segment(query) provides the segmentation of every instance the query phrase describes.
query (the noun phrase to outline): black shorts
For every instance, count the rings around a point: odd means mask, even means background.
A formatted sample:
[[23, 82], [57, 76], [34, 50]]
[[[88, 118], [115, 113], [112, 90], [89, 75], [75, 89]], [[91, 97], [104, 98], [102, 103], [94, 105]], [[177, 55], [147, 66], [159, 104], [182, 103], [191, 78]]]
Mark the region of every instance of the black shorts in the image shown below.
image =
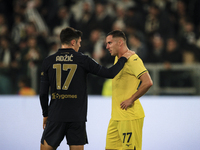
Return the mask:
[[84, 145], [88, 143], [86, 131], [86, 123], [84, 122], [57, 122], [47, 121], [47, 123], [42, 136], [41, 143], [44, 144], [44, 139], [47, 143], [47, 144], [53, 147], [58, 147], [65, 136], [66, 138], [68, 146], [69, 145]]

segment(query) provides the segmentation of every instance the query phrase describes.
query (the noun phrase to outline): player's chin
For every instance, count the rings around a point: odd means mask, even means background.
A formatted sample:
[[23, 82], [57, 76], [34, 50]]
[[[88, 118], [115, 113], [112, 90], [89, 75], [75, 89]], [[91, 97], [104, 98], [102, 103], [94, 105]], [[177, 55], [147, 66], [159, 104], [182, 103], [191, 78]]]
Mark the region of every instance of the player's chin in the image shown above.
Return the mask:
[[111, 54], [110, 52], [111, 56], [115, 56], [112, 52]]

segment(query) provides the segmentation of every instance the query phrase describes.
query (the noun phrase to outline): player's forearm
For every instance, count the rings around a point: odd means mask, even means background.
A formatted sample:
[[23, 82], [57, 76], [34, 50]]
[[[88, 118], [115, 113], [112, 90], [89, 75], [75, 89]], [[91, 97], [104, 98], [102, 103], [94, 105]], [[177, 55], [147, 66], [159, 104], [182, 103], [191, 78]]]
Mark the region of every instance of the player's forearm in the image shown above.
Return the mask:
[[47, 117], [48, 115], [48, 108], [49, 94], [48, 96], [49, 90], [49, 83], [45, 81], [41, 80], [40, 85], [40, 89], [39, 94], [40, 98], [40, 102], [42, 109], [43, 117]]
[[40, 94], [40, 102], [42, 110], [43, 117], [47, 117], [48, 115], [48, 94]]
[[140, 78], [141, 82], [141, 84], [137, 91], [133, 96], [133, 102], [145, 94], [153, 84], [153, 81], [152, 81], [150, 76], [148, 72], [144, 73]]
[[120, 72], [127, 60], [125, 57], [121, 57], [116, 64], [109, 68], [102, 67], [98, 73], [97, 75], [102, 77], [109, 78], [113, 78]]
[[146, 93], [153, 84], [152, 82], [147, 82], [149, 83], [142, 83], [138, 89], [136, 93], [133, 94], [131, 98], [132, 99], [132, 103], [133, 102], [138, 99]]

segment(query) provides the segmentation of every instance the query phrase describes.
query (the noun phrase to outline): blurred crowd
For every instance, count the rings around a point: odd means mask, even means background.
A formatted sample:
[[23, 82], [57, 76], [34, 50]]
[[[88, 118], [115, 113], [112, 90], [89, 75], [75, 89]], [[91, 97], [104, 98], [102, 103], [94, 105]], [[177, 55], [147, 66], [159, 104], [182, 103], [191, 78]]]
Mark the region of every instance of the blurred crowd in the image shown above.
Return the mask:
[[[83, 34], [80, 52], [88, 55], [93, 58], [102, 65], [108, 67], [112, 65], [114, 59], [105, 48], [105, 37], [108, 32], [118, 29], [123, 30], [126, 34], [128, 47], [139, 55], [145, 63], [164, 63], [166, 67], [170, 67], [170, 63], [200, 63], [200, 0], [0, 0], [0, 94], [20, 94], [20, 89], [33, 90], [37, 94], [39, 90], [39, 82], [41, 65], [44, 58], [56, 52], [60, 46], [59, 40], [59, 36], [61, 29], [70, 26], [83, 32]], [[105, 79], [90, 75], [88, 79], [88, 94], [101, 94], [102, 87]]]

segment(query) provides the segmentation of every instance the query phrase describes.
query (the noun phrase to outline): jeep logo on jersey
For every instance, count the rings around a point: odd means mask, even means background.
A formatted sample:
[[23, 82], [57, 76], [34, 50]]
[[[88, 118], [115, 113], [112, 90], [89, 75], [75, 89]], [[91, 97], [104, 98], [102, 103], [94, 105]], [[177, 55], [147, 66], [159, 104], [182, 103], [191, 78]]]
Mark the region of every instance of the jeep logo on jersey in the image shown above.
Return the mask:
[[71, 54], [69, 57], [68, 55], [62, 56], [58, 56], [56, 57], [56, 61], [74, 61], [72, 59], [73, 55]]

